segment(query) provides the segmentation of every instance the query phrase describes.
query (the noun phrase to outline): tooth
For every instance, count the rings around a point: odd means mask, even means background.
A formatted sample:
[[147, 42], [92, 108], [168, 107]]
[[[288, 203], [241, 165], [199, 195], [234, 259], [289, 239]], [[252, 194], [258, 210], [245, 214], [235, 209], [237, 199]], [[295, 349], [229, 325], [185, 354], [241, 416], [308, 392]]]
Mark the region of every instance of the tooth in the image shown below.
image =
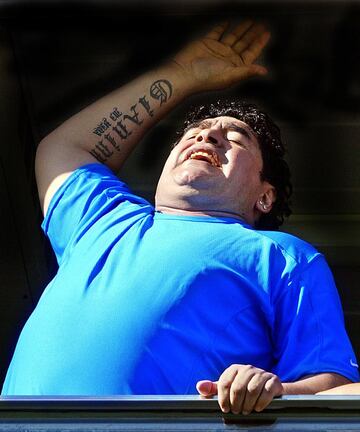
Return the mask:
[[201, 151], [194, 151], [194, 152], [190, 154], [189, 159], [193, 159], [197, 156], [201, 156], [206, 157], [208, 161], [212, 164], [212, 166], [218, 167], [219, 165], [219, 163], [217, 155], [215, 154], [210, 153]]

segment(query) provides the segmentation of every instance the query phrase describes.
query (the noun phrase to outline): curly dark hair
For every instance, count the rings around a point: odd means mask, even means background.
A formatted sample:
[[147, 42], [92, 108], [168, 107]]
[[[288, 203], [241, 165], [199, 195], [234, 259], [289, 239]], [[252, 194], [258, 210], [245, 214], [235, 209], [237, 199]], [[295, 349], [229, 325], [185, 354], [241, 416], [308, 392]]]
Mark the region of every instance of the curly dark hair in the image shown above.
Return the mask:
[[277, 230], [283, 223], [285, 218], [291, 215], [290, 201], [290, 197], [292, 193], [292, 185], [290, 179], [290, 172], [289, 167], [284, 158], [286, 150], [281, 138], [280, 129], [265, 112], [261, 111], [256, 105], [234, 100], [219, 100], [214, 103], [198, 106], [189, 111], [184, 122], [184, 128], [177, 135], [183, 135], [184, 130], [188, 129], [194, 124], [207, 118], [213, 118], [221, 116], [230, 116], [239, 119], [248, 125], [254, 132], [258, 140], [262, 156], [263, 164], [263, 168], [260, 174], [261, 180], [269, 182], [276, 189], [276, 200], [270, 212], [261, 215], [255, 224], [255, 228], [263, 230]]

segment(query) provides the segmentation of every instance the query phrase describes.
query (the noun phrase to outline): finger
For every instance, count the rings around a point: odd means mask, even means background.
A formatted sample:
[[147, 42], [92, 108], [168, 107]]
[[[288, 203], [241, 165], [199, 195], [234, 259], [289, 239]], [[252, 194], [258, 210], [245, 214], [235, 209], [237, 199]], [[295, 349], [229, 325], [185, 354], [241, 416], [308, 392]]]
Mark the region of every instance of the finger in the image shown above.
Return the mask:
[[249, 20], [248, 20], [241, 23], [230, 32], [223, 36], [220, 41], [225, 44], [229, 46], [231, 46], [235, 44], [238, 40], [240, 38], [249, 30], [253, 23]]
[[257, 39], [250, 44], [247, 49], [246, 49], [241, 53], [241, 57], [243, 60], [245, 64], [250, 64], [254, 62], [259, 56], [261, 53], [263, 49], [267, 44], [270, 38], [270, 34], [269, 32], [265, 32]]
[[259, 371], [260, 370], [250, 365], [243, 365], [238, 371], [237, 375], [234, 379], [231, 387], [230, 394], [230, 407], [232, 412], [237, 414], [243, 410], [243, 404], [246, 396], [248, 384]]
[[197, 381], [196, 387], [197, 391], [203, 396], [208, 397], [215, 395], [218, 393], [217, 384], [217, 382], [213, 382], [208, 380]]
[[253, 24], [248, 30], [238, 41], [237, 43], [233, 45], [233, 49], [239, 54], [243, 52], [246, 49], [256, 40], [263, 35], [266, 31], [265, 27], [261, 24]]
[[276, 375], [272, 375], [271, 379], [268, 380], [265, 384], [265, 389], [268, 391], [273, 393], [275, 397], [276, 396], [280, 396], [283, 392], [283, 387], [281, 382], [277, 376]]
[[222, 37], [228, 26], [228, 22], [225, 22], [221, 23], [212, 28], [208, 34], [204, 37], [215, 40], [220, 40], [221, 36]]
[[224, 413], [228, 413], [230, 410], [230, 390], [233, 382], [237, 374], [237, 370], [235, 366], [231, 366], [226, 369], [220, 377], [217, 384], [218, 392], [218, 401], [221, 409]]
[[273, 376], [269, 373], [256, 373], [251, 379], [247, 385], [246, 394], [244, 400], [242, 409], [242, 413], [245, 415], [249, 414], [254, 408], [262, 392], [266, 382]]
[[247, 390], [247, 386], [252, 377], [255, 372], [250, 370], [243, 370], [242, 373], [238, 373], [232, 384], [230, 391], [230, 405], [231, 411], [235, 414], [240, 413], [243, 409], [243, 404], [246, 396]]
[[277, 376], [273, 375], [265, 384], [261, 393], [256, 403], [254, 408], [257, 412], [261, 411], [266, 408], [275, 396], [279, 396], [283, 393], [283, 389], [282, 385]]

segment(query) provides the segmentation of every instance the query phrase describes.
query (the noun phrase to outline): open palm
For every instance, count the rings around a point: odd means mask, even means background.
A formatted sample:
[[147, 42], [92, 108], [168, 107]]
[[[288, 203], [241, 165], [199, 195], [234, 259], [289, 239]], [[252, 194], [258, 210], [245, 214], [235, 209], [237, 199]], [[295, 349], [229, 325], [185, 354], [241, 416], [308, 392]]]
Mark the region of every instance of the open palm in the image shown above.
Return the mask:
[[259, 56], [266, 45], [270, 37], [270, 33], [260, 24], [255, 24], [250, 21], [245, 21], [241, 23], [230, 32], [226, 32], [228, 25], [224, 24], [217, 25], [203, 38], [192, 42], [176, 55], [174, 59], [175, 61], [191, 79], [195, 80], [197, 86], [199, 91], [224, 88], [250, 76], [259, 75], [263, 75], [268, 72], [264, 67], [254, 63]]

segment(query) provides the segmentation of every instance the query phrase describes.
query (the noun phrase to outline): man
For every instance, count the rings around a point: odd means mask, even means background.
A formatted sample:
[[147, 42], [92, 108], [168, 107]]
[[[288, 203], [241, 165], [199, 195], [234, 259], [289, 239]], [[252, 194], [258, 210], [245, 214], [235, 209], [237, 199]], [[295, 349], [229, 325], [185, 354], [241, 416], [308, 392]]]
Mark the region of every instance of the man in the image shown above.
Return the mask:
[[188, 45], [168, 63], [108, 95], [70, 119], [42, 141], [37, 151], [36, 170], [39, 194], [45, 216], [43, 227], [50, 239], [59, 263], [59, 272], [47, 288], [21, 335], [3, 389], [3, 394], [108, 394], [195, 393], [195, 386], [205, 396], [218, 394], [220, 407], [225, 412], [244, 413], [265, 408], [274, 396], [292, 393], [312, 393], [357, 380], [358, 374], [352, 349], [345, 332], [339, 301], [330, 272], [322, 256], [309, 245], [291, 236], [273, 231], [256, 231], [254, 227], [278, 227], [289, 210], [287, 202], [290, 192], [289, 176], [278, 131], [267, 117], [254, 108], [231, 103], [203, 108], [196, 112], [167, 160], [156, 191], [156, 211], [148, 202], [132, 193], [110, 170], [118, 171], [143, 134], [175, 106], [193, 93], [224, 88], [251, 76], [264, 75], [267, 69], [254, 63], [271, 36], [261, 25], [247, 21], [228, 32], [225, 24], [217, 26], [205, 37]]

